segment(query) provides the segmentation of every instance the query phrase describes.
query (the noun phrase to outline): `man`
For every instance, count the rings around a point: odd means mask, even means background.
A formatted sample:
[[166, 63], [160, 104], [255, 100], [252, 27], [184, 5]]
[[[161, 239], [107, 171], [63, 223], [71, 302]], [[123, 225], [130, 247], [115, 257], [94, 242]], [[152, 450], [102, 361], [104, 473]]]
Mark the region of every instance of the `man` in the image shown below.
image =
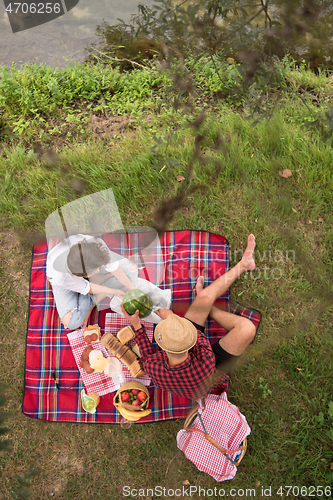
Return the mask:
[[[203, 277], [198, 278], [196, 286], [196, 297], [186, 313], [185, 318], [180, 317], [167, 309], [160, 309], [157, 313], [163, 320], [155, 328], [154, 337], [160, 349], [156, 350], [149, 341], [144, 328], [141, 324], [138, 309], [133, 316], [128, 315], [122, 305], [122, 310], [126, 318], [131, 322], [136, 334], [136, 342], [140, 350], [143, 367], [156, 386], [179, 396], [194, 399], [205, 396], [212, 388], [214, 384], [214, 377], [217, 371], [228, 373], [234, 363], [255, 337], [256, 328], [249, 319], [223, 311], [213, 306], [215, 300], [226, 292], [232, 284], [243, 272], [252, 270], [256, 267], [253, 255], [255, 244], [255, 237], [251, 234], [248, 238], [248, 244], [241, 261], [225, 274], [205, 288]], [[204, 333], [205, 324], [208, 316], [214, 320], [225, 329], [228, 333], [217, 342], [211, 345]]]

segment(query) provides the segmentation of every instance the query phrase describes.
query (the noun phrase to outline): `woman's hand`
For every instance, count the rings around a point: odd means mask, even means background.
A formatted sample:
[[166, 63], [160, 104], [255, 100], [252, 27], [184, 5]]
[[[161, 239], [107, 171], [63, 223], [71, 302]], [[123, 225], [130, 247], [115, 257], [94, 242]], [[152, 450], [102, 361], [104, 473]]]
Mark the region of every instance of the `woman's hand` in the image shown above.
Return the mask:
[[135, 330], [139, 330], [140, 329], [142, 325], [141, 326], [139, 315], [139, 310], [136, 310], [135, 314], [133, 315], [129, 315], [126, 311], [123, 305], [124, 304], [121, 304], [121, 308], [123, 313], [125, 317], [132, 325]]
[[125, 292], [121, 290], [116, 289], [112, 289], [112, 294], [115, 296], [119, 297], [120, 299], [124, 299], [123, 298], [125, 294]]
[[136, 287], [132, 284], [127, 286], [126, 287], [127, 290], [136, 289]]

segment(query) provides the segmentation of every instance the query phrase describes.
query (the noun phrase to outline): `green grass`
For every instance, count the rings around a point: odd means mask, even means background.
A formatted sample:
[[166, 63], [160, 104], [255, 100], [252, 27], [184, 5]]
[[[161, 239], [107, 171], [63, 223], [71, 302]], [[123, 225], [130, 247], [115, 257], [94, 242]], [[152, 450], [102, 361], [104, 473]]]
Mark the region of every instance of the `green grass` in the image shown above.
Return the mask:
[[[96, 137], [85, 129], [85, 140], [66, 141], [51, 162], [36, 152], [30, 139], [22, 133], [21, 141], [3, 143], [0, 161], [1, 260], [0, 293], [2, 306], [0, 339], [2, 350], [0, 365], [3, 380], [7, 383], [8, 436], [12, 441], [12, 451], [0, 454], [0, 483], [5, 499], [9, 499], [11, 490], [17, 486], [17, 474], [23, 474], [33, 464], [40, 469], [30, 488], [35, 498], [42, 500], [53, 496], [60, 499], [89, 498], [123, 499], [123, 487], [152, 489], [156, 484], [171, 489], [182, 488], [184, 480], [199, 488], [224, 488], [228, 494], [232, 488], [256, 488], [257, 498], [261, 498], [261, 488], [272, 486], [273, 498], [281, 498], [276, 492], [280, 485], [325, 486], [332, 484], [331, 455], [333, 433], [332, 390], [332, 306], [333, 192], [332, 169], [333, 151], [316, 131], [308, 132], [302, 124], [312, 115], [296, 95], [284, 90], [272, 118], [253, 127], [246, 117], [249, 112], [245, 98], [241, 113], [230, 105], [215, 103], [214, 108], [207, 107], [207, 117], [200, 130], [203, 136], [200, 161], [196, 161], [190, 179], [188, 166], [194, 147], [194, 130], [186, 126], [188, 117], [180, 113], [173, 119], [170, 112], [154, 115], [149, 123], [138, 115], [135, 128], [122, 138]], [[45, 218], [56, 208], [80, 196], [112, 187], [124, 225], [151, 225], [155, 223], [154, 209], [158, 203], [178, 194], [188, 180], [190, 189], [198, 185], [202, 189], [189, 193], [166, 229], [201, 229], [222, 234], [229, 240], [231, 266], [238, 260], [250, 232], [255, 233], [257, 270], [242, 277], [231, 289], [231, 299], [262, 311], [262, 321], [256, 341], [247, 351], [237, 367], [228, 396], [246, 417], [252, 430], [248, 450], [234, 480], [218, 484], [209, 476], [199, 472], [176, 447], [176, 435], [183, 421], [171, 421], [154, 424], [135, 424], [128, 430], [109, 425], [79, 425], [29, 420], [21, 414], [24, 368], [24, 354], [31, 246], [30, 241], [43, 231]], [[320, 89], [322, 102], [330, 95], [320, 74], [318, 78], [301, 68], [302, 89]], [[168, 142], [168, 156], [180, 164], [175, 166], [165, 163], [165, 150], [153, 153], [154, 136], [170, 137], [171, 128], [175, 134]], [[6, 114], [22, 113], [22, 103], [13, 97]], [[291, 169], [292, 177], [285, 179], [278, 174], [285, 168]], [[86, 183], [79, 191], [73, 188], [75, 178]], [[134, 108], [143, 102], [143, 97], [133, 95]], [[160, 162], [167, 164], [164, 169], [151, 167]], [[177, 182], [176, 175], [184, 175], [185, 181]], [[73, 85], [79, 87], [78, 78]]]
[[[9, 69], [4, 66], [0, 68], [0, 137], [10, 144], [37, 142], [53, 144], [57, 137], [67, 137], [70, 143], [73, 137], [85, 142], [92, 114], [131, 115], [142, 122], [142, 116], [159, 113], [159, 126], [171, 114], [174, 121], [178, 122], [170, 108], [170, 104], [181, 89], [179, 81], [172, 83], [172, 73], [160, 72], [158, 63], [154, 63], [151, 68], [131, 70], [121, 73], [119, 69], [102, 63], [92, 64], [77, 63], [60, 69], [44, 65], [26, 64], [19, 68], [14, 66]], [[317, 75], [307, 69], [304, 65], [297, 67], [294, 61], [286, 57], [281, 61], [276, 61], [273, 78], [274, 88], [267, 87], [265, 80], [259, 77], [252, 84], [246, 81], [239, 65], [227, 64], [222, 56], [214, 55], [212, 60], [207, 57], [197, 60], [190, 57], [185, 63], [192, 81], [195, 101], [199, 107], [209, 108], [218, 108], [221, 101], [236, 109], [245, 110], [259, 102], [262, 112], [266, 112], [276, 104], [276, 98], [281, 99], [288, 104], [295, 101], [291, 114], [287, 105], [286, 112], [290, 120], [297, 124], [315, 120], [319, 113], [323, 112], [332, 99], [330, 80], [321, 72]], [[263, 93], [267, 95], [266, 100], [260, 98]], [[173, 62], [171, 67], [176, 69], [177, 63]], [[299, 106], [300, 98], [304, 104]]]

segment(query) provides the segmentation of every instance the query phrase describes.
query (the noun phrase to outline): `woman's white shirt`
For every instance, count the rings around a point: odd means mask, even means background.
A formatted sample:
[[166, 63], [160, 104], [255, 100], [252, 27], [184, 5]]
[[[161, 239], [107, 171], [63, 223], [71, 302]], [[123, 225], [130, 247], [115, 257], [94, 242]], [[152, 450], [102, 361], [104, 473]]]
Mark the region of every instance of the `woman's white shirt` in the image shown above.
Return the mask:
[[[90, 283], [87, 279], [73, 275], [68, 269], [67, 264], [67, 258], [70, 248], [77, 243], [81, 243], [84, 239], [88, 241], [92, 240], [97, 243], [101, 243], [108, 251], [112, 260], [106, 265], [101, 268], [105, 269], [108, 272], [114, 272], [119, 266], [120, 260], [115, 261], [112, 258], [112, 254], [103, 240], [89, 235], [78, 234], [69, 237], [57, 245], [48, 252], [46, 270], [47, 277], [51, 284], [54, 284], [62, 288], [80, 293], [84, 295], [88, 294], [90, 290]], [[61, 257], [62, 267], [63, 271], [56, 270], [53, 265], [55, 261], [60, 255]]]

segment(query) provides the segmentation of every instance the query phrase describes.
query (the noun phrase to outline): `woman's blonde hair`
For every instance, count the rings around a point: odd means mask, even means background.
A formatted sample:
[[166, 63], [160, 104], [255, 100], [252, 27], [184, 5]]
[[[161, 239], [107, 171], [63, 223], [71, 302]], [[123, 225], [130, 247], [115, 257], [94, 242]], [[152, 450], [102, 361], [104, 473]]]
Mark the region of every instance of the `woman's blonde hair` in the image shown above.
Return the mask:
[[107, 248], [103, 247], [102, 243], [92, 242], [83, 239], [82, 242], [76, 244], [71, 247], [67, 259], [67, 266], [71, 273], [80, 277], [86, 277], [100, 267], [110, 263], [110, 257]]

